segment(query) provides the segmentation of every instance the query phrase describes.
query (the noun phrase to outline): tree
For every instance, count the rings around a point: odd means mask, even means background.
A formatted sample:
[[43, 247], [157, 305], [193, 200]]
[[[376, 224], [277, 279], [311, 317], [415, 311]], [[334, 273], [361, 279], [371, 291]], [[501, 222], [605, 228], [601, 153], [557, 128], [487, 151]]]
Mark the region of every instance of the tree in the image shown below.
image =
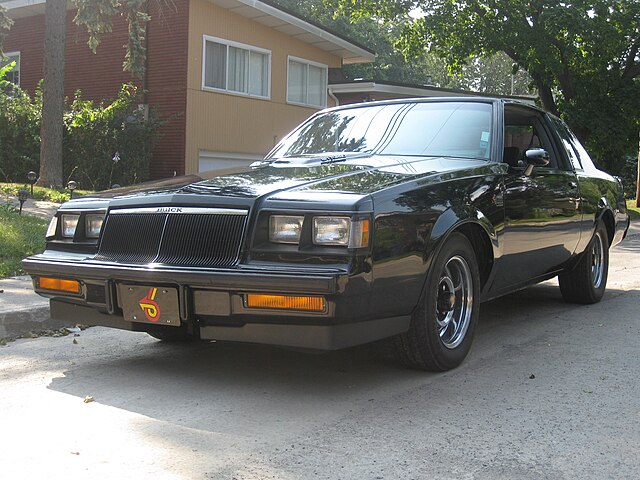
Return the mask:
[[38, 184], [45, 186], [58, 187], [62, 185], [62, 175], [63, 169], [62, 158], [64, 96], [65, 35], [66, 31], [66, 0], [47, 0], [45, 7], [45, 45], [42, 118], [40, 135], [41, 139], [40, 150], [40, 172]]
[[[38, 183], [42, 185], [58, 187], [62, 185], [62, 154], [64, 91], [64, 61], [66, 18], [66, 0], [47, 0], [45, 8], [45, 38], [43, 92], [43, 119], [41, 129], [40, 173]], [[74, 20], [77, 24], [86, 26], [89, 33], [88, 45], [95, 52], [100, 42], [100, 35], [112, 31], [112, 18], [116, 15], [126, 15], [129, 25], [129, 37], [123, 64], [123, 69], [137, 76], [144, 75], [146, 52], [144, 46], [145, 23], [150, 17], [145, 11], [145, 0], [73, 0], [78, 12]], [[2, 40], [13, 23], [6, 13], [6, 9], [0, 5], [0, 53], [2, 53]]]
[[503, 95], [531, 93], [531, 80], [525, 71], [521, 69], [513, 75], [513, 61], [500, 52], [488, 58], [476, 58], [471, 61], [460, 71], [452, 72], [444, 59], [425, 51], [408, 62], [402, 52], [394, 46], [394, 41], [402, 32], [405, 26], [412, 22], [412, 17], [406, 13], [395, 18], [393, 22], [372, 21], [368, 18], [353, 19], [343, 15], [338, 15], [333, 6], [324, 4], [324, 0], [276, 0], [279, 5], [312, 19], [372, 49], [376, 54], [376, 60], [369, 64], [345, 65], [342, 70], [347, 79], [363, 78], [379, 81], [389, 81], [420, 85], [427, 84], [439, 87], [456, 88]]
[[617, 174], [623, 168], [625, 156], [633, 150], [637, 140], [640, 106], [640, 3], [636, 0], [575, 0], [568, 2], [540, 0], [327, 0], [338, 12], [356, 19], [370, 17], [387, 22], [406, 17], [410, 11], [416, 18], [405, 24], [397, 43], [407, 57], [421, 56], [426, 51], [435, 53], [447, 61], [452, 68], [461, 71], [470, 58], [503, 52], [520, 68], [529, 73], [538, 91], [543, 108], [555, 114], [560, 114], [571, 126], [580, 139], [587, 144], [592, 155], [606, 168]]

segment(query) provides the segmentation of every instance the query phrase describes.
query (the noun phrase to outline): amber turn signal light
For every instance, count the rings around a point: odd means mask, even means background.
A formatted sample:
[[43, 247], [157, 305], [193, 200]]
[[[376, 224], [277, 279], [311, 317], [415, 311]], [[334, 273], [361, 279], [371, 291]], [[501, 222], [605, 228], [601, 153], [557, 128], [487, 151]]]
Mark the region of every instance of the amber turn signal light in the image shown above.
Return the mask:
[[38, 288], [47, 290], [64, 292], [76, 294], [80, 293], [80, 284], [78, 281], [74, 280], [63, 279], [46, 277], [38, 277], [37, 282]]
[[246, 294], [246, 304], [248, 308], [255, 308], [302, 311], [324, 312], [326, 308], [326, 302], [324, 297], [318, 296], [291, 296], [277, 295], [255, 294]]

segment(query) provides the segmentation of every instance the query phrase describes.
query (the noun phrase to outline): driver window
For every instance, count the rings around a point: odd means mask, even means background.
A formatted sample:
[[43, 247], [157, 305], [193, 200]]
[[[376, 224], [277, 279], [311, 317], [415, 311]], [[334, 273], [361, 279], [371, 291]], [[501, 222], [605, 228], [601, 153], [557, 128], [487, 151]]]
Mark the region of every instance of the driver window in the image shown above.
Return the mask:
[[522, 167], [526, 166], [525, 157], [525, 153], [528, 149], [541, 148], [545, 149], [548, 153], [550, 157], [549, 165], [545, 168], [554, 169], [559, 168], [557, 157], [539, 117], [537, 112], [519, 107], [505, 108], [505, 121], [503, 162], [508, 164], [512, 167]]

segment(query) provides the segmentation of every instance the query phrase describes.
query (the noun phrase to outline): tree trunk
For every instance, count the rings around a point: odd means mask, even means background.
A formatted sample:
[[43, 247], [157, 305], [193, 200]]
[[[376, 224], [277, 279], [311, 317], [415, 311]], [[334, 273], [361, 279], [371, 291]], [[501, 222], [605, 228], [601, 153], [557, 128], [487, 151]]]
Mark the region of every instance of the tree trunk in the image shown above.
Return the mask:
[[62, 153], [63, 127], [64, 93], [65, 36], [66, 24], [66, 0], [47, 0], [45, 8], [44, 78], [43, 83], [43, 102], [40, 155], [40, 177], [38, 181], [38, 185], [53, 187], [61, 187], [63, 182]]

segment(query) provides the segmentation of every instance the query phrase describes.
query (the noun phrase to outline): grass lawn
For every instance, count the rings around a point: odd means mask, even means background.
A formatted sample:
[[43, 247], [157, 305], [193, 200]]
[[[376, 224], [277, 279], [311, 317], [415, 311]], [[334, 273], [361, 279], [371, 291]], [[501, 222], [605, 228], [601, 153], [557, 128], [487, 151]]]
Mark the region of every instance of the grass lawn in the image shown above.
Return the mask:
[[[34, 185], [33, 198], [36, 200], [44, 200], [58, 203], [62, 203], [70, 199], [70, 192], [67, 190], [59, 190], [35, 186]], [[0, 183], [0, 192], [7, 195], [17, 196], [19, 190], [23, 188], [30, 192], [30, 185], [11, 183]], [[85, 190], [76, 190], [74, 193], [74, 197], [76, 197], [93, 192]]]
[[48, 221], [24, 215], [20, 216], [17, 210], [7, 205], [0, 204], [0, 277], [12, 276], [24, 274], [20, 263], [23, 258], [43, 251], [45, 247], [45, 237]]
[[632, 220], [636, 220], [640, 219], [640, 208], [635, 207], [635, 200], [627, 200], [627, 207], [629, 215]]

